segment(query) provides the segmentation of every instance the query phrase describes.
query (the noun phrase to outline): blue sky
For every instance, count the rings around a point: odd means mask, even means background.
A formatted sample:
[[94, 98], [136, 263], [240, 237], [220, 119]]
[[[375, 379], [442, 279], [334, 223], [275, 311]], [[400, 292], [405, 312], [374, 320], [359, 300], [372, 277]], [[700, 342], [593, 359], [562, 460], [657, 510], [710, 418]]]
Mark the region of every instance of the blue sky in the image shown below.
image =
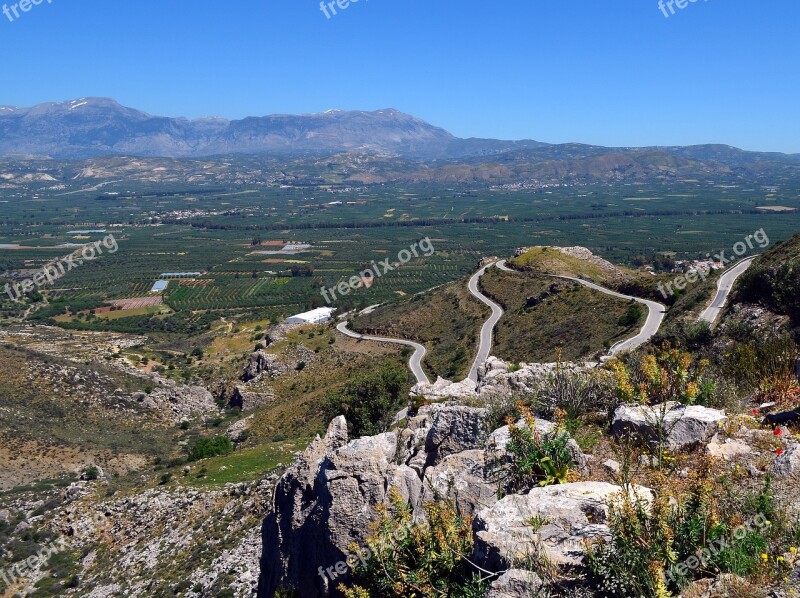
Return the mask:
[[[215, 115], [236, 118], [248, 115], [318, 112], [329, 108], [364, 109], [396, 108], [416, 115], [461, 136], [623, 145], [726, 143], [749, 149], [800, 152], [800, 80], [798, 76], [800, 3], [795, 0], [698, 0], [665, 19], [656, 0], [362, 0], [327, 20], [317, 0], [52, 0], [43, 2], [12, 22], [0, 12], [0, 104], [22, 105], [94, 95], [111, 97], [152, 114], [193, 117]], [[20, 0], [0, 0], [9, 6]]]

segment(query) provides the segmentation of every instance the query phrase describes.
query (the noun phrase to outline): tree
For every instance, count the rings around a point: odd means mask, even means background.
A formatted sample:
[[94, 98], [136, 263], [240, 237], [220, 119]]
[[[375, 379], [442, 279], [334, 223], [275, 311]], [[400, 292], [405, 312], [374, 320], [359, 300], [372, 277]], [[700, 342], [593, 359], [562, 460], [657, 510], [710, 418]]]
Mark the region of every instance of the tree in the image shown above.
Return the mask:
[[358, 375], [341, 390], [329, 392], [325, 400], [325, 412], [331, 418], [344, 414], [348, 422], [348, 432], [355, 437], [382, 433], [388, 429], [396, 413], [404, 406], [408, 383], [408, 375], [405, 369], [395, 365], [385, 365], [378, 370]]

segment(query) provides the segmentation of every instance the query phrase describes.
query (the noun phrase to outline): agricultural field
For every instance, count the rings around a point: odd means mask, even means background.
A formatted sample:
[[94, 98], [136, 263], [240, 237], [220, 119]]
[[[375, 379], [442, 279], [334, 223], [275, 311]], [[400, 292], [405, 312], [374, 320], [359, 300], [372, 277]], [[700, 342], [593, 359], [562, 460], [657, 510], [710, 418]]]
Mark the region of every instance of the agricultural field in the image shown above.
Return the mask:
[[[800, 227], [800, 212], [762, 209], [769, 206], [800, 207], [800, 181], [790, 180], [746, 185], [734, 179], [718, 181], [607, 185], [529, 189], [423, 185], [381, 185], [358, 187], [323, 185], [302, 187], [211, 185], [188, 189], [177, 184], [113, 182], [101, 188], [9, 193], [0, 190], [0, 246], [0, 268], [7, 274], [2, 284], [18, 281], [85, 244], [113, 234], [120, 250], [80, 265], [35, 295], [29, 318], [75, 329], [191, 335], [205, 334], [222, 318], [278, 321], [288, 315], [327, 304], [322, 293], [383, 260], [397, 261], [398, 252], [428, 238], [435, 250], [375, 279], [372, 283], [332, 302], [341, 312], [397, 301], [465, 277], [483, 256], [510, 256], [521, 245], [582, 245], [614, 263], [627, 264], [662, 253], [674, 258], [697, 258], [729, 247], [762, 227], [773, 242], [787, 238]], [[171, 279], [160, 297], [164, 307], [116, 303], [148, 297], [154, 283], [166, 272], [197, 272], [190, 278]], [[31, 307], [31, 303], [13, 303], [5, 293], [0, 302], [0, 317], [16, 319]]]

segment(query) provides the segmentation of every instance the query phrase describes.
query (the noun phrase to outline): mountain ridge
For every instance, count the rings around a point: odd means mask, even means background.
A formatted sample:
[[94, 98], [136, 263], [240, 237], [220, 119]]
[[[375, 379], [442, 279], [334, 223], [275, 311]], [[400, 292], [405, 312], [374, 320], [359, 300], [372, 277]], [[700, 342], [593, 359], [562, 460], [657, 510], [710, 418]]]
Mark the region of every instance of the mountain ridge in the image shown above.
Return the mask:
[[369, 111], [332, 109], [312, 114], [252, 116], [237, 120], [208, 116], [195, 119], [156, 116], [122, 105], [112, 98], [84, 97], [73, 100], [45, 103], [30, 107], [0, 106], [0, 157], [15, 159], [47, 158], [59, 161], [119, 157], [179, 159], [195, 159], [249, 156], [293, 160], [334, 158], [347, 172], [347, 179], [356, 183], [378, 183], [400, 180], [419, 182], [513, 184], [541, 184], [660, 180], [715, 176], [755, 178], [798, 174], [800, 154], [753, 152], [722, 144], [683, 146], [610, 147], [578, 143], [551, 144], [533, 140], [505, 140], [474, 138], [460, 138], [417, 117], [392, 108]]

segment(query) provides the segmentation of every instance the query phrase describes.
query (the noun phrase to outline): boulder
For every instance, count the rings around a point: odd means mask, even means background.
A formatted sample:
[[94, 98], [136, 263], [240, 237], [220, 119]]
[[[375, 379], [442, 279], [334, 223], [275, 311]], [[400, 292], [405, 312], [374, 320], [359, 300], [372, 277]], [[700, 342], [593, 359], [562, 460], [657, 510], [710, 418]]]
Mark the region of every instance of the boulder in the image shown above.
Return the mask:
[[267, 354], [264, 351], [260, 350], [253, 353], [252, 354], [243, 374], [241, 378], [243, 382], [248, 382], [257, 378], [266, 370], [269, 362]]
[[438, 464], [447, 456], [464, 451], [482, 447], [486, 432], [485, 428], [488, 415], [488, 409], [460, 406], [440, 406], [432, 409], [433, 418], [431, 428], [426, 437], [425, 448], [427, 456], [427, 465], [432, 466]]
[[656, 406], [636, 405], [623, 405], [617, 408], [612, 423], [612, 433], [617, 436], [624, 436], [630, 433], [649, 443], [655, 442], [659, 435], [659, 428], [663, 428], [662, 433], [666, 435], [666, 445], [671, 450], [693, 449], [706, 442], [718, 431], [719, 426], [726, 418], [724, 411], [698, 406], [686, 406], [676, 402], [671, 402]]
[[235, 422], [229, 426], [226, 433], [230, 440], [235, 443], [243, 442], [249, 434], [249, 429], [254, 415], [250, 415], [249, 417]]
[[497, 502], [498, 485], [490, 481], [487, 474], [485, 450], [470, 450], [447, 456], [439, 465], [425, 469], [423, 504], [446, 499], [452, 500], [461, 516], [473, 516], [479, 511]]
[[[378, 505], [389, 505], [389, 492], [394, 489], [420, 513], [422, 485], [418, 474], [408, 466], [395, 464], [398, 442], [397, 434], [389, 433], [348, 442], [346, 420], [340, 416], [331, 423], [324, 439], [317, 438], [280, 479], [273, 497], [273, 510], [264, 523], [262, 530], [263, 549], [258, 596], [271, 597], [279, 587], [294, 588], [301, 598], [317, 598], [330, 596], [335, 586], [349, 579], [349, 570], [343, 567], [352, 545], [364, 546]], [[325, 570], [338, 564], [346, 573], [335, 573], [335, 578], [319, 574], [320, 566]]]
[[399, 431], [397, 462], [408, 465], [422, 476], [424, 469], [429, 466], [437, 464], [449, 455], [483, 447], [488, 413], [486, 409], [444, 404], [432, 404], [420, 408], [416, 415], [409, 417], [405, 428]]
[[[527, 495], [509, 495], [478, 514], [474, 523], [476, 541], [474, 557], [478, 565], [492, 571], [501, 571], [521, 562], [536, 561], [541, 555], [557, 566], [582, 566], [586, 555], [585, 540], [609, 539], [610, 533], [606, 524], [609, 504], [624, 492], [620, 486], [602, 482], [581, 482], [533, 489]], [[636, 493], [642, 500], [652, 501], [652, 493], [649, 489], [638, 487]]]
[[776, 476], [781, 477], [786, 477], [791, 476], [800, 472], [800, 444], [793, 444], [788, 446], [781, 455], [776, 458], [771, 467], [771, 473]]
[[277, 377], [287, 372], [291, 369], [292, 365], [278, 361], [278, 356], [259, 350], [252, 354], [241, 378], [243, 382], [249, 382], [258, 378], [266, 373], [273, 378]]
[[728, 461], [734, 461], [749, 454], [753, 451], [750, 446], [742, 442], [729, 439], [727, 439], [723, 442], [717, 442], [713, 441], [708, 444], [706, 450], [710, 456]]
[[456, 383], [439, 377], [434, 383], [419, 383], [411, 389], [411, 396], [416, 397], [421, 397], [430, 402], [439, 402], [451, 399], [455, 400], [460, 399], [473, 399], [477, 397], [477, 384], [468, 379]]
[[489, 380], [497, 377], [502, 374], [507, 374], [509, 370], [508, 364], [504, 361], [491, 355], [484, 363], [479, 366], [478, 371], [478, 378], [484, 383]]
[[574, 374], [591, 370], [597, 367], [597, 363], [589, 362], [581, 364], [573, 363], [543, 363], [521, 364], [519, 368], [511, 372], [503, 362], [502, 367], [492, 357], [487, 361], [485, 374], [482, 378], [479, 371], [480, 384], [478, 392], [481, 397], [488, 399], [496, 397], [506, 397], [534, 393], [545, 379], [553, 374], [560, 368]]
[[538, 592], [543, 588], [545, 584], [537, 574], [531, 571], [515, 569], [510, 569], [492, 583], [490, 589], [484, 598], [527, 598], [538, 595]]
[[235, 386], [229, 404], [233, 407], [237, 407], [245, 411], [252, 410], [275, 401], [275, 395], [269, 388], [263, 387], [256, 391], [246, 386]]

